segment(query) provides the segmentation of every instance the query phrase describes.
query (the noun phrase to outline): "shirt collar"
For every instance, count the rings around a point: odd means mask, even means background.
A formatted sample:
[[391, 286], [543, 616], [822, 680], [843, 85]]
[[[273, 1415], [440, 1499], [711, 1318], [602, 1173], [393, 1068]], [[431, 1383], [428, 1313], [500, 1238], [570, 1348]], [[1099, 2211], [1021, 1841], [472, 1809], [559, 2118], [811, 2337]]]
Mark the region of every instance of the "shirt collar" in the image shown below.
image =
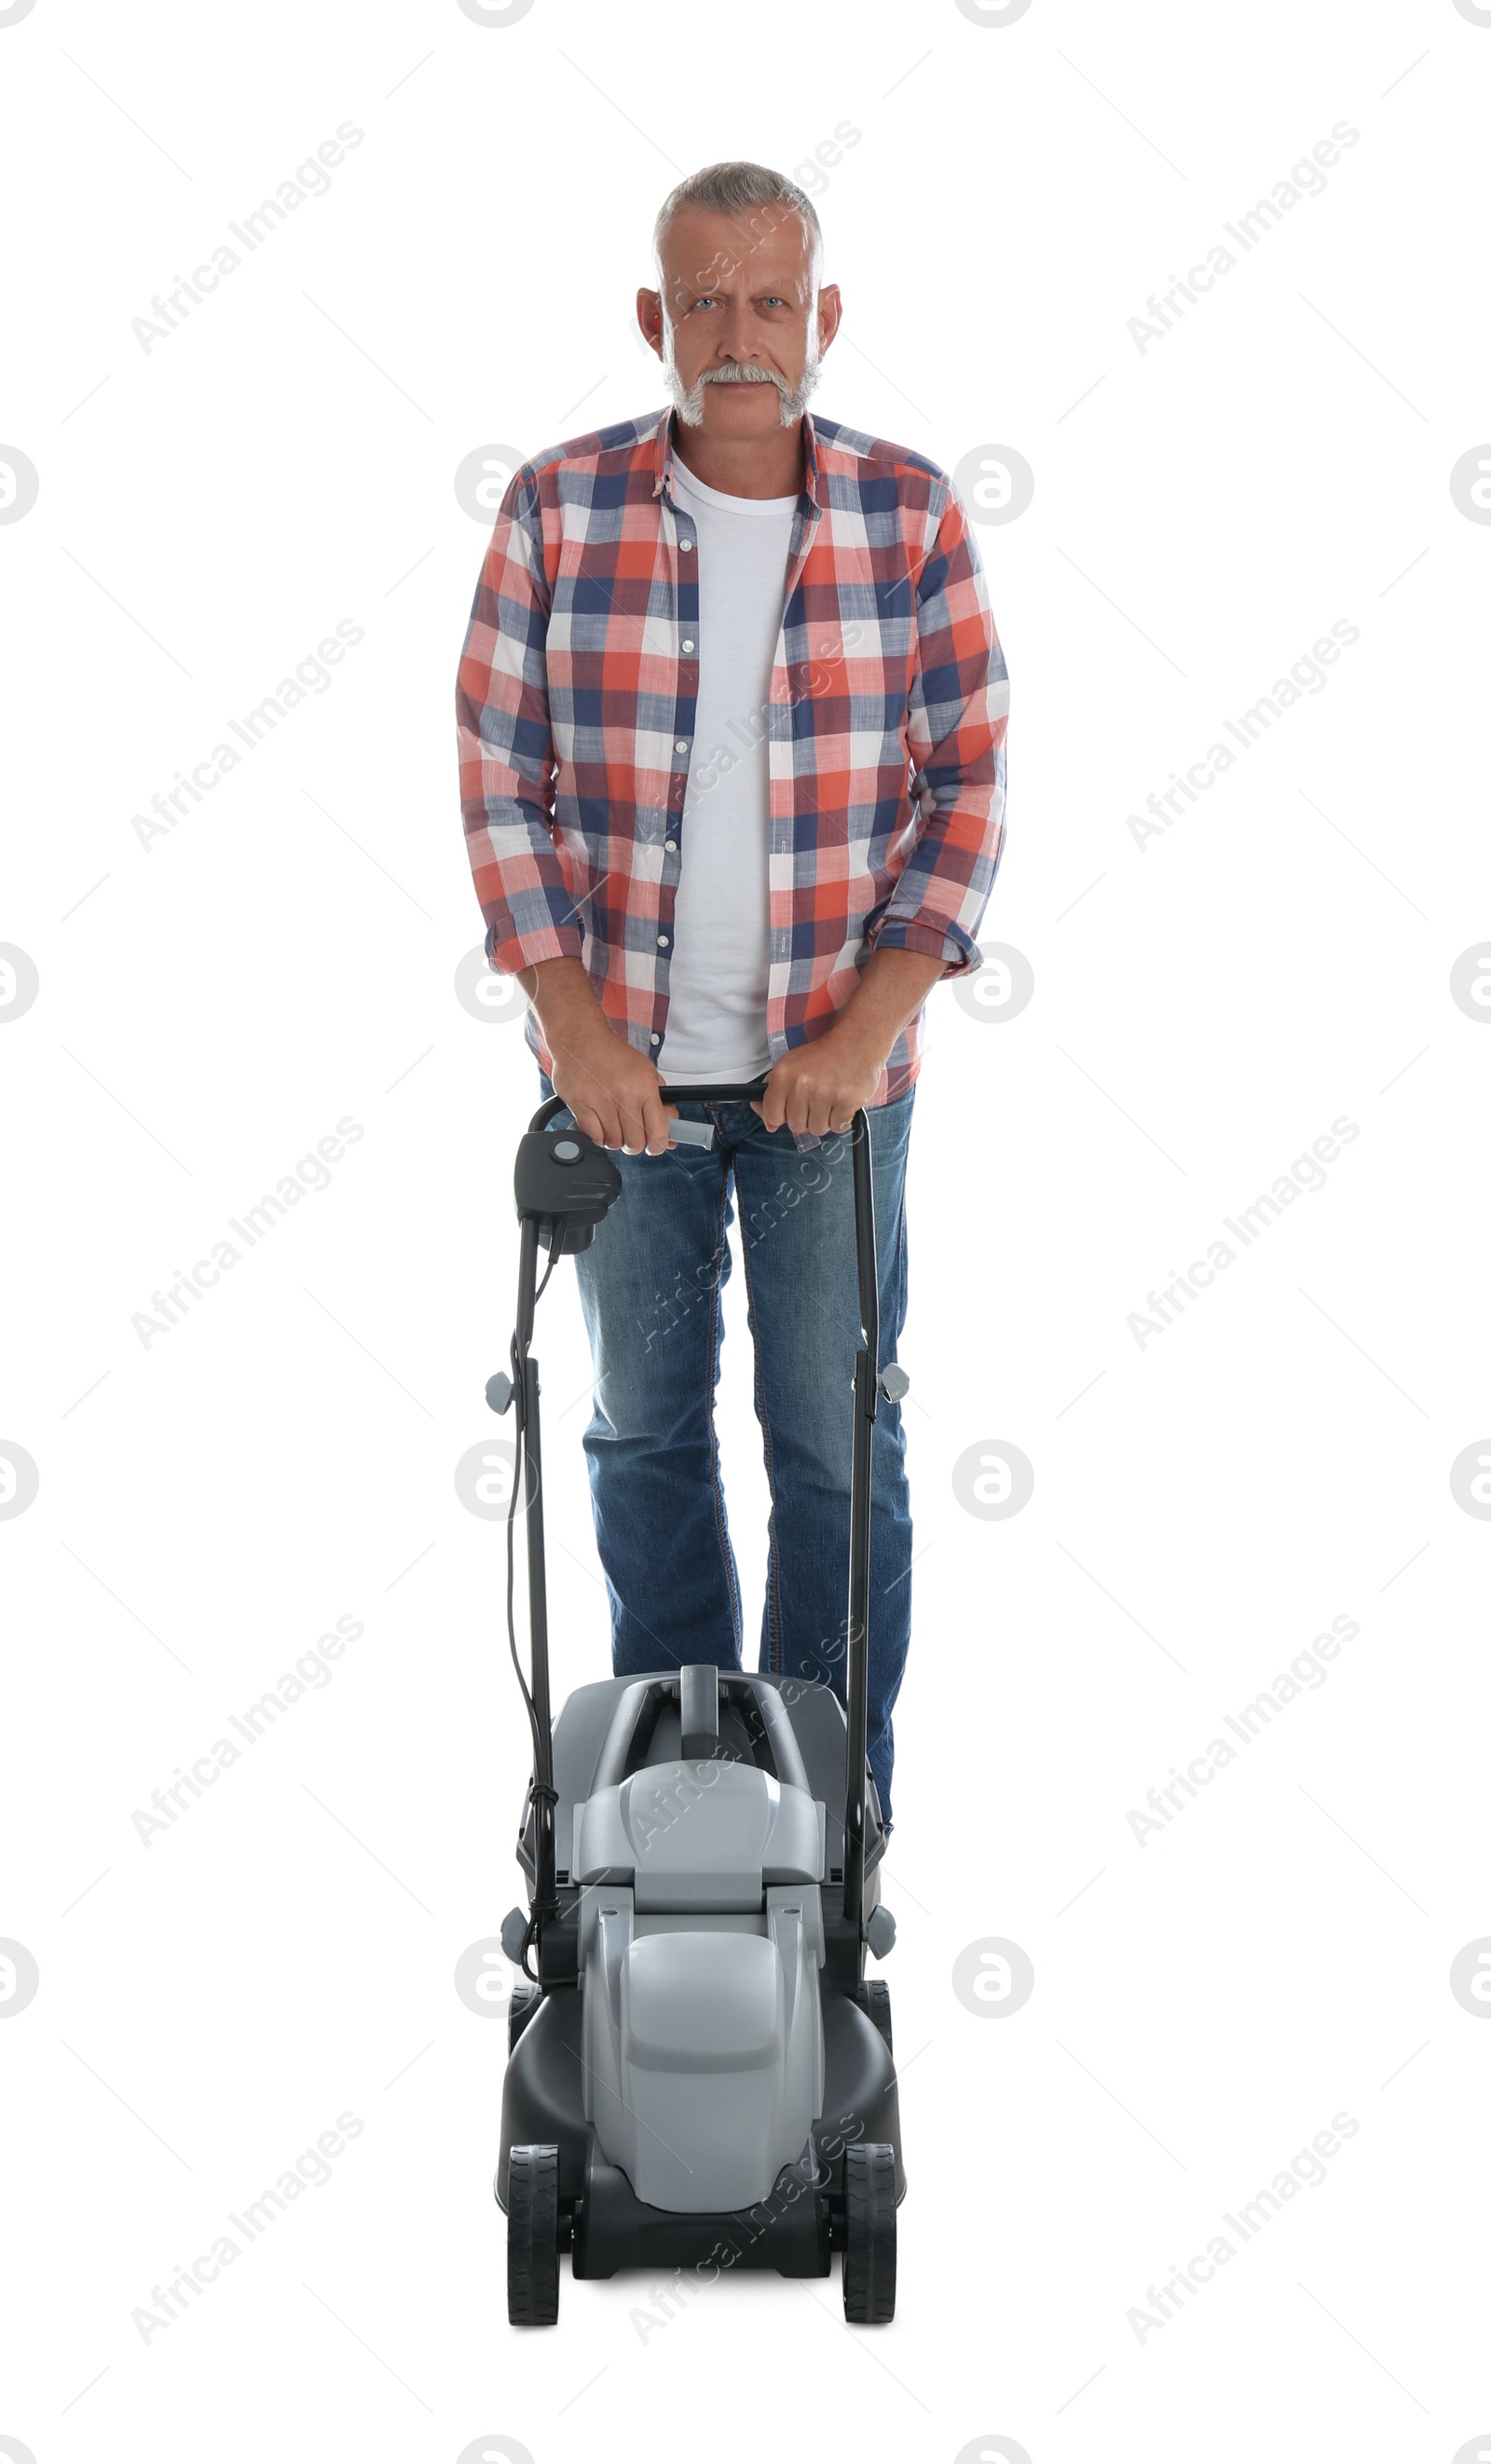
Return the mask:
[[[670, 407], [659, 419], [654, 446], [654, 484], [651, 492], [654, 499], [662, 495], [666, 486], [671, 502], [673, 450], [677, 412]], [[827, 504], [826, 486], [822, 473], [815, 428], [811, 413], [805, 410], [802, 415], [802, 429], [805, 452], [804, 493], [818, 511], [823, 511]]]

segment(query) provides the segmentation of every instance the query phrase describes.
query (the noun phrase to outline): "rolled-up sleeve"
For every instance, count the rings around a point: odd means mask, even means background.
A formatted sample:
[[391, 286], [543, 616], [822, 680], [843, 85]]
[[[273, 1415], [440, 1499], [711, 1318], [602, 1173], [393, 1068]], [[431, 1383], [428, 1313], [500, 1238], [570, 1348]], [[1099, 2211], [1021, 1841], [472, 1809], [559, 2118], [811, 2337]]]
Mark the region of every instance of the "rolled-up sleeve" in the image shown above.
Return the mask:
[[969, 975], [980, 965], [976, 935], [1003, 848], [1009, 686], [1005, 660], [994, 623], [981, 559], [957, 494], [950, 487], [914, 585], [914, 671], [905, 729], [912, 809], [909, 847], [894, 888], [869, 935], [875, 947], [903, 947], [944, 958], [946, 975]]
[[468, 854], [487, 931], [487, 955], [493, 969], [513, 975], [547, 958], [582, 955], [583, 939], [554, 838], [554, 760], [547, 682], [546, 643], [550, 605], [537, 486], [530, 467], [517, 471], [506, 491], [483, 564], [459, 666], [456, 703], [461, 802]]

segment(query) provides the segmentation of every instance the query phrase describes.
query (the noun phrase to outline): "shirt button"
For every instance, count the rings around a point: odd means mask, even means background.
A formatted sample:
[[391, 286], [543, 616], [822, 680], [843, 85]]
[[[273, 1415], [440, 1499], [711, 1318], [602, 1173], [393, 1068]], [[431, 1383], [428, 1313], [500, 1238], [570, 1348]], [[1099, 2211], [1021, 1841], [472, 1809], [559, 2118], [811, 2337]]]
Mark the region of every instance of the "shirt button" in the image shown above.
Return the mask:
[[660, 1034], [653, 1032], [650, 1036], [650, 1042], [652, 1045], [656, 1045], [660, 1044], [661, 1040]]
[[692, 542], [685, 537], [679, 542], [680, 553], [687, 553], [691, 552]]
[[684, 639], [681, 645], [682, 650], [686, 653], [691, 653], [695, 648], [695, 642], [691, 639]]
[[665, 851], [676, 851], [677, 846], [677, 840], [669, 838], [665, 841]]
[[676, 739], [675, 744], [675, 753], [686, 753], [689, 749], [688, 739]]
[[660, 948], [667, 948], [669, 944], [668, 935], [660, 934], [657, 937], [657, 946]]

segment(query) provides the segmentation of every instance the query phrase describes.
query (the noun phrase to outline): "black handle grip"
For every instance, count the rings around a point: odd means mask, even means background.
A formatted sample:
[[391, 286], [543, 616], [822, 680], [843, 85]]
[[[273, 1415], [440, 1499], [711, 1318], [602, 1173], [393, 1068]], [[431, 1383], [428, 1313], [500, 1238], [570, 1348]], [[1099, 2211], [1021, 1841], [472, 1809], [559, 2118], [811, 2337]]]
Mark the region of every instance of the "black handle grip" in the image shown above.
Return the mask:
[[719, 1086], [660, 1086], [657, 1091], [663, 1103], [694, 1102], [742, 1102], [758, 1098], [764, 1093], [767, 1084], [767, 1074], [748, 1083], [732, 1083]]

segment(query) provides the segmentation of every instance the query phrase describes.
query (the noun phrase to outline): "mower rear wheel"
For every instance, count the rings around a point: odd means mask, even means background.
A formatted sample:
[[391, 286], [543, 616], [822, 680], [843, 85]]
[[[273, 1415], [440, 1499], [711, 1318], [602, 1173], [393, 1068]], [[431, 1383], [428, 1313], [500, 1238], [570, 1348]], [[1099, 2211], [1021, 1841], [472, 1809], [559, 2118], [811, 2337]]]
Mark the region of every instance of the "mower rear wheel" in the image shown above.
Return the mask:
[[854, 1988], [854, 1998], [857, 2004], [870, 2018], [881, 2035], [888, 2051], [893, 2051], [890, 2000], [888, 1983], [879, 1979], [863, 1979]]
[[559, 2147], [551, 2144], [512, 2147], [509, 2158], [507, 2209], [508, 2224], [508, 2313], [514, 2325], [550, 2325], [557, 2322], [559, 2302]]
[[537, 1985], [527, 1982], [518, 1982], [514, 1986], [510, 1999], [508, 2020], [508, 2051], [510, 2057], [520, 2035], [532, 2017], [542, 1998], [541, 1989]]
[[844, 2239], [843, 2281], [844, 2314], [847, 2323], [886, 2323], [894, 2317], [896, 2281], [895, 2151], [886, 2143], [863, 2143], [846, 2148], [844, 2160]]

